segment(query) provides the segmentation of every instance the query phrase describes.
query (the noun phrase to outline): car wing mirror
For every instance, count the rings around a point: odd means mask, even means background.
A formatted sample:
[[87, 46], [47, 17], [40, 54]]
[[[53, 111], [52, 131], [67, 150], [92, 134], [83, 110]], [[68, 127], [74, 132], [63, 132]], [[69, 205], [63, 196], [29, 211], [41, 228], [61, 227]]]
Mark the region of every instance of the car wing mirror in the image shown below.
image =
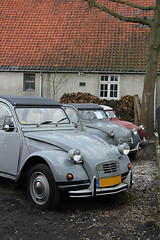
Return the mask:
[[72, 122], [73, 125], [76, 129], [78, 126], [78, 122]]
[[9, 125], [7, 124], [4, 125], [3, 129], [5, 132], [9, 132], [14, 130], [14, 126], [13, 123]]

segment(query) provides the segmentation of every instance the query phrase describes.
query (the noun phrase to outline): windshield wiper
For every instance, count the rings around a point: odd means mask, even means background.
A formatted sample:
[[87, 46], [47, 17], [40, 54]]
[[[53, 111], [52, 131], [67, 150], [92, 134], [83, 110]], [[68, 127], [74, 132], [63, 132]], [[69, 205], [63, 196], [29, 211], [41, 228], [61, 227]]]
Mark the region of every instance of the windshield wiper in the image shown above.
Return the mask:
[[45, 121], [38, 124], [37, 123], [37, 127], [38, 127], [45, 124], [49, 124], [53, 122], [52, 120], [47, 120]]
[[57, 125], [61, 122], [69, 118], [65, 117], [57, 121], [56, 125]]
[[[47, 120], [45, 121], [38, 124], [37, 123], [37, 127], [41, 126], [41, 125], [53, 123], [53, 121], [51, 120]], [[57, 121], [56, 125], [57, 125], [61, 122], [67, 119], [67, 117], [63, 118]]]

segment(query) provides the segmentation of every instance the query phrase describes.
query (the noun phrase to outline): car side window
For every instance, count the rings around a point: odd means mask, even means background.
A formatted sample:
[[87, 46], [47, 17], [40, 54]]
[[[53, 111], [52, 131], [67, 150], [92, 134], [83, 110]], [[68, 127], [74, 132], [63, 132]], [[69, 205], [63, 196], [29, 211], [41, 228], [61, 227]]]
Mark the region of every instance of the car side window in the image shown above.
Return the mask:
[[13, 120], [12, 115], [9, 110], [8, 107], [3, 104], [0, 104], [0, 130], [1, 130], [3, 129], [5, 125], [13, 126]]
[[74, 122], [78, 122], [78, 118], [76, 113], [75, 110], [70, 107], [65, 107], [65, 110], [68, 117], [71, 123]]
[[80, 109], [79, 113], [81, 117], [81, 119], [85, 120], [89, 120], [96, 119], [96, 115], [95, 115], [94, 111], [87, 110], [83, 110], [81, 111]]

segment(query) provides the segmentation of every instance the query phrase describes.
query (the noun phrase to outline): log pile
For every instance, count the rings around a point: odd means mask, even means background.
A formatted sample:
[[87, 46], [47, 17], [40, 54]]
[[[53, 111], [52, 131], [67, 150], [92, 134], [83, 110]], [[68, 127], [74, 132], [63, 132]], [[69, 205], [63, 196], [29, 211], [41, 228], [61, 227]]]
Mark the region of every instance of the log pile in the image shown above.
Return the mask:
[[75, 93], [66, 93], [61, 97], [59, 101], [61, 102], [59, 103], [93, 103], [100, 104], [100, 102], [101, 100], [97, 97], [86, 92], [82, 93], [83, 92], [79, 92]]
[[98, 97], [86, 92], [82, 93], [83, 92], [79, 92], [75, 93], [66, 93], [60, 98], [59, 102], [62, 103], [94, 103], [96, 104], [109, 106], [113, 108], [116, 112], [117, 116], [122, 120], [131, 121], [129, 122], [134, 122], [134, 96], [127, 95], [123, 97], [119, 100], [110, 100], [102, 99], [98, 98]]
[[123, 97], [121, 97], [121, 98], [118, 102], [116, 106], [116, 111], [118, 116], [121, 120], [125, 120], [130, 122], [134, 122], [134, 96], [127, 95]]

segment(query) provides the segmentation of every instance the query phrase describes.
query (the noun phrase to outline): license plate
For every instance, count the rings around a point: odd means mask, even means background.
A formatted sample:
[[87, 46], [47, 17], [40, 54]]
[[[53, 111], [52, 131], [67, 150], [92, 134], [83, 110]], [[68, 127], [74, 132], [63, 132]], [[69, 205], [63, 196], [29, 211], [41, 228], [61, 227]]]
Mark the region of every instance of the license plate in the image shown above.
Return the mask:
[[96, 187], [107, 187], [116, 185], [120, 183], [121, 183], [121, 175], [119, 176], [114, 177], [110, 178], [106, 178], [98, 179], [96, 181]]

